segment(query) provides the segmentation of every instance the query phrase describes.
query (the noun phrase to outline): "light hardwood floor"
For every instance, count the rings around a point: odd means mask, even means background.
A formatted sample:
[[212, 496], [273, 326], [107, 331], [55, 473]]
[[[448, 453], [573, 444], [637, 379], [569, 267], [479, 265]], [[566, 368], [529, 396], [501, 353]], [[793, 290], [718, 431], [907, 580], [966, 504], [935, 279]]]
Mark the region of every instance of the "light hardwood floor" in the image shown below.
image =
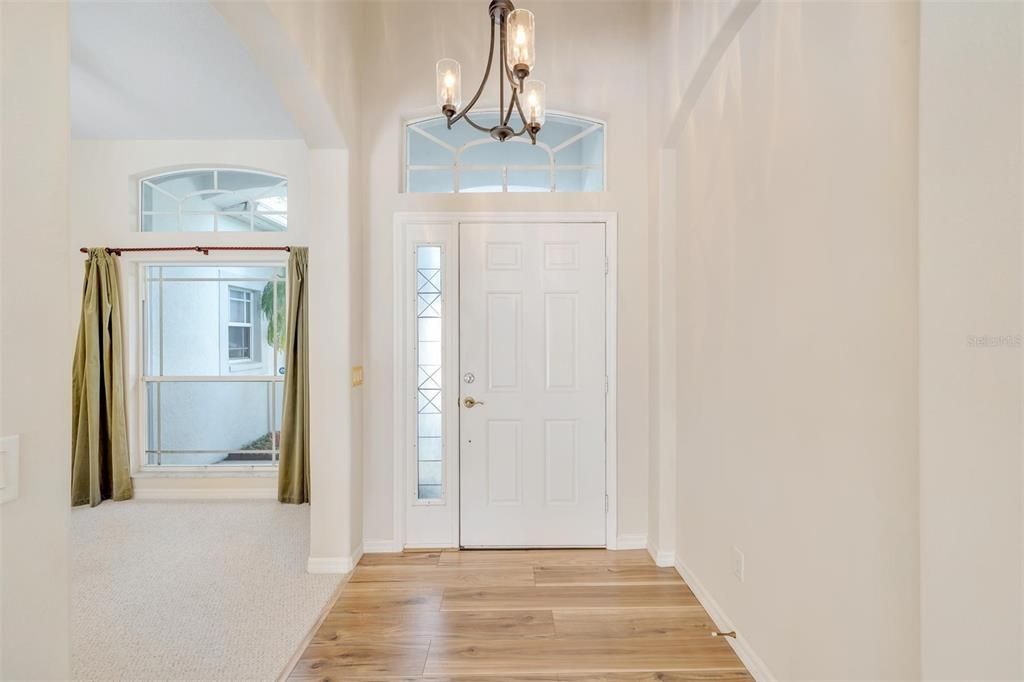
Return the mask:
[[499, 680], [625, 682], [751, 679], [726, 641], [712, 637], [713, 623], [674, 569], [656, 567], [645, 551], [563, 550], [416, 552], [364, 556], [290, 674], [295, 680]]

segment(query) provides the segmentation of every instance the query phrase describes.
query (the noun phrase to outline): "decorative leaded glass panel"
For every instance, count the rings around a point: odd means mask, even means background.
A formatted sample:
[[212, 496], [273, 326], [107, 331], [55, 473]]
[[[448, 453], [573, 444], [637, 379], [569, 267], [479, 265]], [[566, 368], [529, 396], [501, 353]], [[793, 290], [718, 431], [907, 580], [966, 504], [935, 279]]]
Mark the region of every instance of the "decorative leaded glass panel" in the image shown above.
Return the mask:
[[444, 468], [442, 358], [443, 330], [443, 292], [441, 247], [437, 245], [421, 245], [416, 247], [416, 380], [417, 402], [416, 446], [417, 460], [417, 499], [422, 500], [441, 500], [444, 494], [443, 474]]

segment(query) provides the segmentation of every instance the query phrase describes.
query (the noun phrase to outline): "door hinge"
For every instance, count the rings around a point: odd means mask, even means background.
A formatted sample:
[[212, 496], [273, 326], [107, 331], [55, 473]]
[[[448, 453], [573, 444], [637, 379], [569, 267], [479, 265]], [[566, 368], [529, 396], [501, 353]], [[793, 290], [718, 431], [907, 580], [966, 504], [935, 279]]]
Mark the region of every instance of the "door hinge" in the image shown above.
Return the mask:
[[604, 385], [604, 389], [606, 396], [609, 392], [610, 388], [610, 382], [608, 376], [606, 376], [605, 379]]
[[606, 256], [604, 260], [604, 271], [605, 275], [609, 274], [609, 260], [607, 256]]
[[605, 504], [605, 508], [606, 514], [609, 510], [609, 497], [607, 493], [606, 493], [604, 497]]

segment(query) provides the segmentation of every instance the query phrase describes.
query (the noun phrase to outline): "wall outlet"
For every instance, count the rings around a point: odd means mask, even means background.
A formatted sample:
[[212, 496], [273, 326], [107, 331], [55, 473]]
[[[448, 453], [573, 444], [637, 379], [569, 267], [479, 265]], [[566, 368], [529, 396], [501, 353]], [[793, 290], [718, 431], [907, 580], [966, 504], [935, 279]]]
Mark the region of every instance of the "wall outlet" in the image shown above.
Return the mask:
[[744, 553], [738, 548], [734, 546], [732, 549], [732, 566], [733, 574], [740, 583], [744, 582], [745, 562]]

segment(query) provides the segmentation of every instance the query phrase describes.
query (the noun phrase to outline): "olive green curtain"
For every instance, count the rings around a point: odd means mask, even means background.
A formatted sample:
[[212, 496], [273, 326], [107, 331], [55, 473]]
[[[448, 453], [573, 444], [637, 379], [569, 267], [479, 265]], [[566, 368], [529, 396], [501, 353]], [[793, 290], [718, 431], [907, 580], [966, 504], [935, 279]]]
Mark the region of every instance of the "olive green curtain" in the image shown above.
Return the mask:
[[287, 333], [285, 351], [285, 364], [284, 397], [278, 485], [278, 500], [284, 503], [301, 504], [310, 502], [309, 422], [308, 315], [307, 275], [308, 249], [304, 247], [291, 247], [288, 268]]
[[99, 248], [90, 250], [85, 265], [82, 308], [72, 374], [72, 449], [71, 504], [96, 506], [105, 499], [126, 500], [133, 497], [128, 444], [124, 377], [123, 338], [120, 292], [120, 279], [117, 257]]

